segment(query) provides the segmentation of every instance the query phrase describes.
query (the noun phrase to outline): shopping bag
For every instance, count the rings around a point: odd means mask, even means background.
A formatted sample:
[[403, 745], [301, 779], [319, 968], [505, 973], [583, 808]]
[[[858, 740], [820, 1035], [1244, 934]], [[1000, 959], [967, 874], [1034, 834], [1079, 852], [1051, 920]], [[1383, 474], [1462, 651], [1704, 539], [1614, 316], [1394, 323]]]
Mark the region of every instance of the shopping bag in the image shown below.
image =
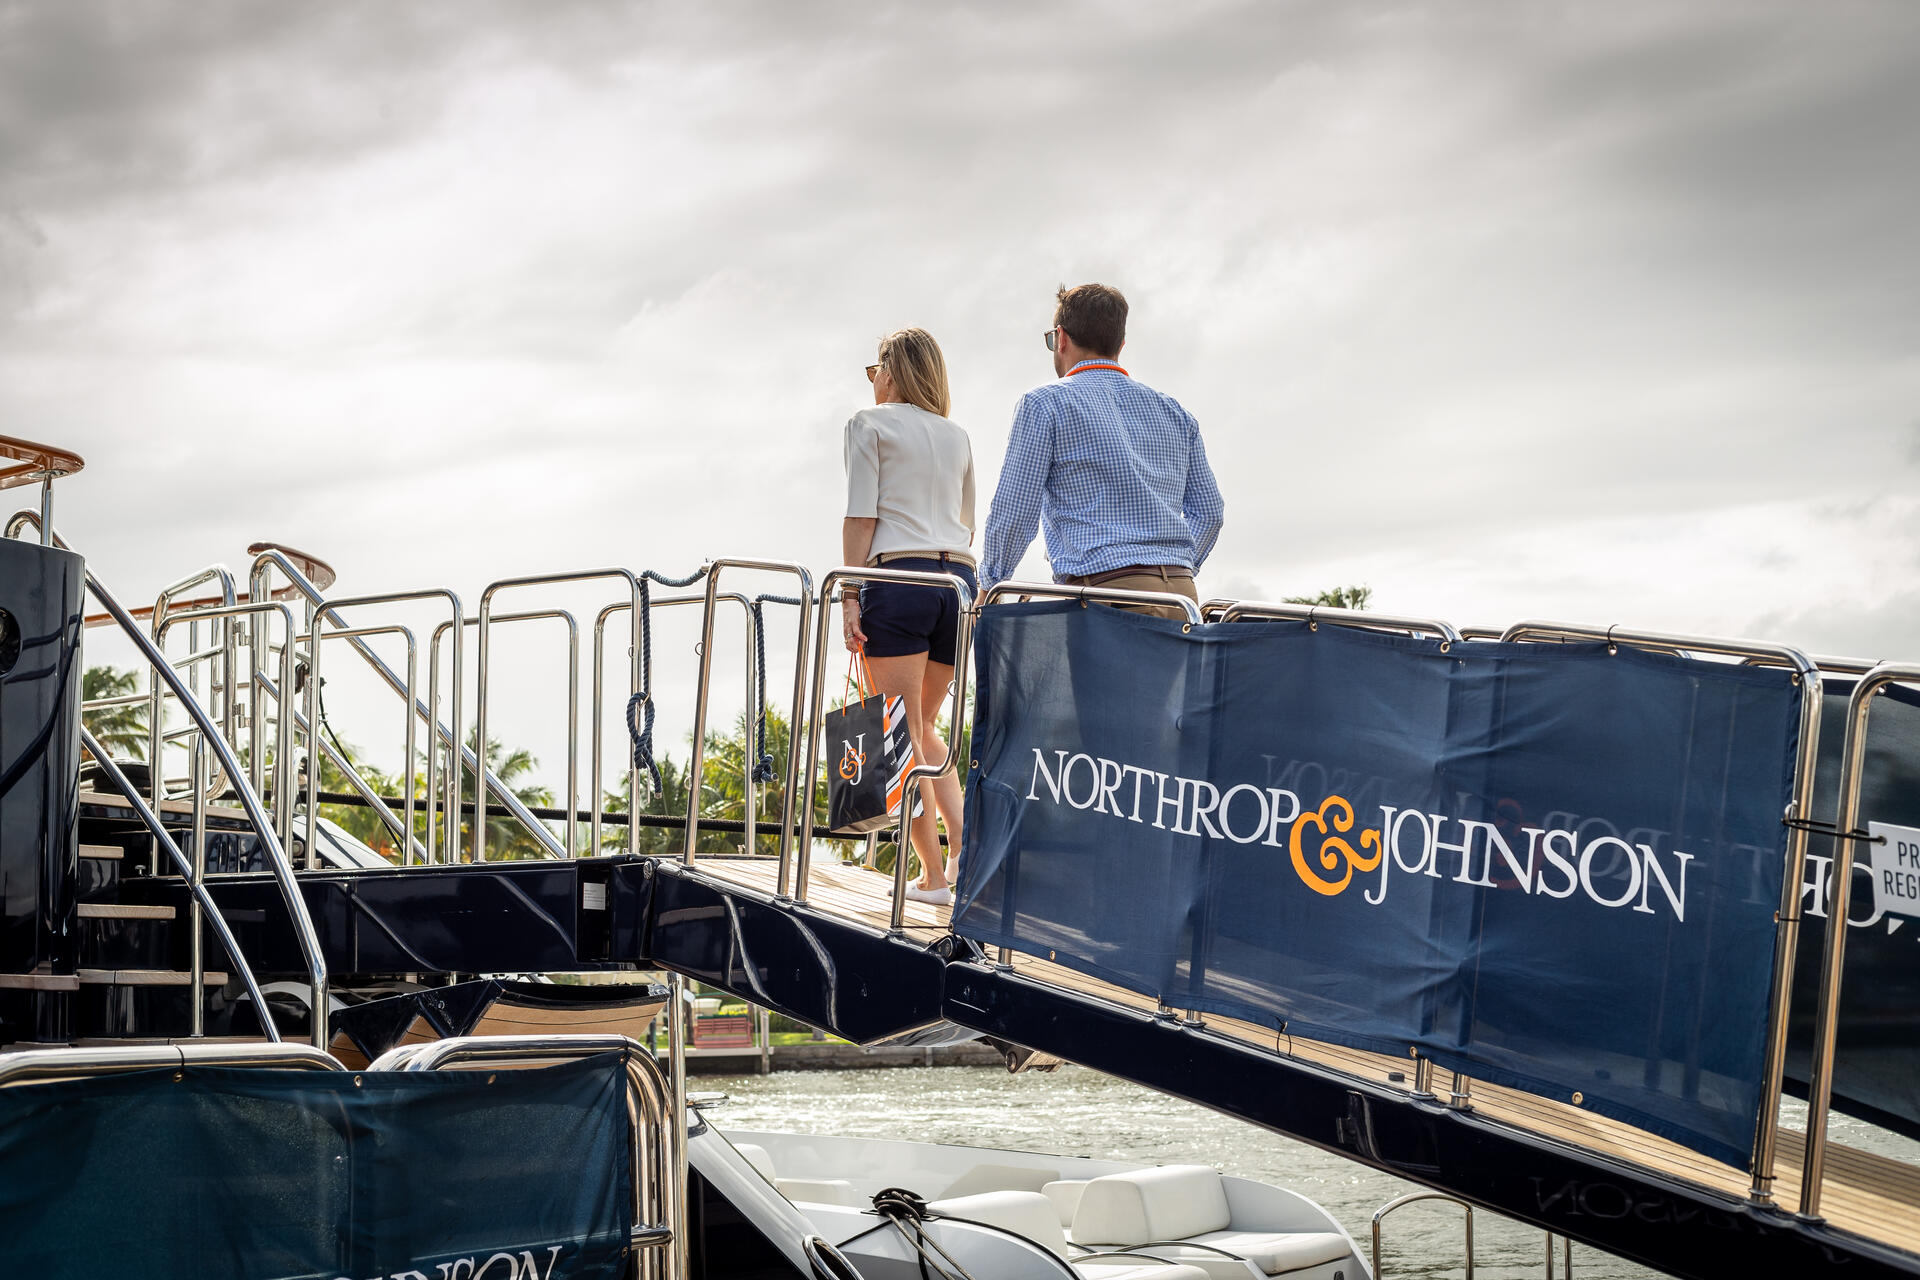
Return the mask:
[[[915, 763], [902, 697], [874, 693], [863, 662], [856, 654], [853, 667], [858, 674], [860, 699], [849, 698], [845, 706], [829, 715], [827, 725], [829, 761], [829, 828], [839, 834], [862, 834], [897, 826], [906, 775]], [[924, 801], [916, 796], [915, 817], [924, 812]]]

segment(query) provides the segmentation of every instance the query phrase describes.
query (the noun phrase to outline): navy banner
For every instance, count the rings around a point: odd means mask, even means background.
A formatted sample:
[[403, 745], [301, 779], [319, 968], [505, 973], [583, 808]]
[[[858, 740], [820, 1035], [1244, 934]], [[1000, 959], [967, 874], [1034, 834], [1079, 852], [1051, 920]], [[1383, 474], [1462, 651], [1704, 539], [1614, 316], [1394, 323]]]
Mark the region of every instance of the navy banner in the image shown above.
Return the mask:
[[0, 1273], [56, 1280], [122, 1275], [171, 1280], [219, 1276], [316, 1280], [618, 1280], [626, 1274], [632, 1221], [631, 1136], [623, 1061], [612, 1053], [545, 1069], [480, 1072], [362, 1073], [190, 1067], [0, 1088]]
[[991, 945], [1010, 945], [1164, 1001], [1405, 1058], [1414, 1048], [1439, 1066], [1582, 1105], [1744, 1167], [1755, 1135], [1799, 703], [1788, 673], [1590, 645], [1452, 644], [1283, 621], [1194, 626], [1065, 601], [988, 608], [976, 629], [977, 703], [956, 931]]

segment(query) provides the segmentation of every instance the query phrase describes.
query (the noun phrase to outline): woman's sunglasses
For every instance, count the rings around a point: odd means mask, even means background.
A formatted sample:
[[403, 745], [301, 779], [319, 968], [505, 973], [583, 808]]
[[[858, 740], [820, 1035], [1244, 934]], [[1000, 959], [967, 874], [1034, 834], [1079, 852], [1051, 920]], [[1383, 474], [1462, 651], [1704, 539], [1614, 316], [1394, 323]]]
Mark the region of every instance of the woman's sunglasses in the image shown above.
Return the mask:
[[865, 373], [870, 383], [874, 382], [877, 376], [878, 371], [883, 367], [883, 363], [876, 363], [865, 366]]

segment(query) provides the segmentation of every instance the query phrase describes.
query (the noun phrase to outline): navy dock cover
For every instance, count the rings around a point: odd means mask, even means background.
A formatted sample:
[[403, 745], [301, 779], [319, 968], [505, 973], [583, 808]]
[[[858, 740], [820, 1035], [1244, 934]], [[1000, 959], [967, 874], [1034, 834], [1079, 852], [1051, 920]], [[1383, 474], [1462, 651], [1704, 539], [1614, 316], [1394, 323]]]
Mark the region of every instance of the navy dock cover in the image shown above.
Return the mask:
[[1434, 1063], [1624, 1120], [1744, 1168], [1757, 1127], [1800, 698], [1788, 672], [1586, 644], [1452, 643], [1288, 621], [1193, 626], [1068, 600], [985, 609], [976, 633], [977, 703], [955, 931], [990, 945], [1010, 945], [1181, 1008], [1223, 1014], [1322, 1040]]
[[0, 1245], [7, 1275], [53, 1280], [120, 1275], [156, 1280], [283, 1280], [614, 1280], [623, 1275], [633, 1216], [631, 1133], [622, 1056], [609, 1054], [539, 1070], [373, 1073], [187, 1067], [0, 1088]]

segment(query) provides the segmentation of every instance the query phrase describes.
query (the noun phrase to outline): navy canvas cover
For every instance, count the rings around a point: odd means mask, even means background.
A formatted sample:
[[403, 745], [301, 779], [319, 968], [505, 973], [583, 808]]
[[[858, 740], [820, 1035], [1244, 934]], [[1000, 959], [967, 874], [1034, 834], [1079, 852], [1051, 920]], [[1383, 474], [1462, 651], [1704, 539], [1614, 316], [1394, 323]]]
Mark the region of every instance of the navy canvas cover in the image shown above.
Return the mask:
[[1582, 1105], [1744, 1166], [1755, 1134], [1799, 706], [1789, 673], [1592, 645], [1453, 643], [1283, 621], [1195, 626], [1062, 600], [985, 609], [975, 636], [978, 699], [955, 930], [990, 945], [1010, 945], [1164, 1001], [1405, 1058], [1414, 1049], [1442, 1067]]
[[415, 1277], [473, 1280], [614, 1280], [621, 1275], [632, 1225], [631, 1136], [621, 1055], [610, 1054], [534, 1071], [362, 1073], [190, 1067], [0, 1088], [0, 1249], [7, 1274], [50, 1280], [121, 1275], [154, 1280]]

